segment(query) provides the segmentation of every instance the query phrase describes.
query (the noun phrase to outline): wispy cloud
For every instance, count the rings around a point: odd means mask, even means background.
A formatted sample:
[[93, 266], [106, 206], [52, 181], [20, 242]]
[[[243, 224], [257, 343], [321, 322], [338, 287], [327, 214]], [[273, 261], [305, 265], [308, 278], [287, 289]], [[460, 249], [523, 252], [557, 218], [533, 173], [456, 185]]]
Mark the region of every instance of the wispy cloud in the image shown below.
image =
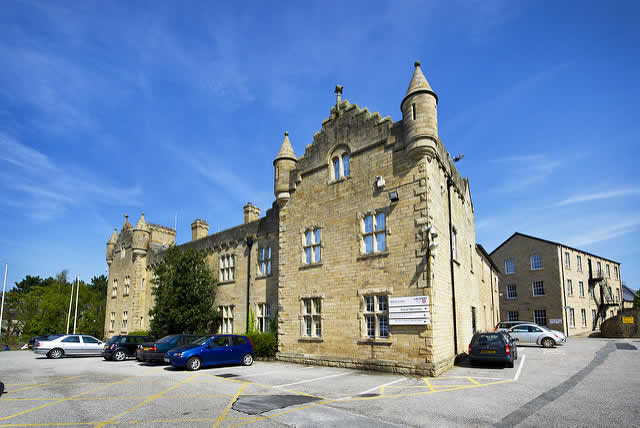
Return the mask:
[[531, 154], [497, 158], [490, 162], [502, 165], [501, 170], [505, 172], [501, 184], [495, 187], [493, 191], [508, 193], [512, 192], [521, 191], [534, 184], [544, 180], [560, 167], [564, 163], [559, 159], [543, 154]]
[[561, 206], [604, 199], [608, 199], [627, 196], [640, 195], [640, 188], [627, 188], [625, 189], [615, 190], [607, 192], [594, 193], [588, 194], [579, 194], [571, 196], [566, 199], [557, 203], [557, 206]]
[[567, 239], [567, 244], [579, 247], [613, 239], [636, 231], [640, 229], [640, 218], [636, 218], [622, 219], [616, 222], [595, 227], [588, 230], [581, 231], [580, 234], [574, 236]]
[[8, 134], [0, 132], [0, 165], [4, 164], [0, 177], [0, 186], [5, 188], [10, 194], [4, 203], [11, 206], [20, 206], [33, 220], [46, 221], [64, 213], [68, 209], [74, 206], [110, 202], [125, 205], [135, 205], [142, 192], [139, 186], [121, 188], [108, 184], [91, 172], [75, 166], [59, 166], [44, 154], [23, 144]]

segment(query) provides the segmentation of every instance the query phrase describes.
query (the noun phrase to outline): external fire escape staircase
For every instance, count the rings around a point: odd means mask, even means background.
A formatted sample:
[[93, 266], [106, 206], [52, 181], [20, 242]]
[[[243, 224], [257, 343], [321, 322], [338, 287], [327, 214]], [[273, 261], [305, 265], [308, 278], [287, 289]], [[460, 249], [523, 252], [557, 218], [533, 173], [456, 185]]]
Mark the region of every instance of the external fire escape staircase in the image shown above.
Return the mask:
[[606, 279], [602, 276], [602, 272], [598, 272], [595, 276], [593, 274], [591, 260], [588, 261], [589, 275], [588, 283], [589, 291], [593, 297], [598, 307], [596, 315], [593, 321], [592, 331], [595, 331], [599, 324], [606, 319], [606, 314], [609, 307], [617, 307], [618, 305], [614, 300], [611, 287], [608, 284]]

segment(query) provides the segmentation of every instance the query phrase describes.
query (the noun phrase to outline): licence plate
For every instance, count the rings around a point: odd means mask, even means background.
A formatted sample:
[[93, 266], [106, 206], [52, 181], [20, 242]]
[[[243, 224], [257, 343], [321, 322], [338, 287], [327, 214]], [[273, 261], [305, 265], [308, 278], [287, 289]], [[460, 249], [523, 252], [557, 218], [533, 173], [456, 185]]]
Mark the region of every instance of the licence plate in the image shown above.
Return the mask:
[[480, 353], [495, 354], [496, 352], [496, 350], [481, 350]]
[[169, 363], [170, 361], [170, 359], [166, 357], [164, 359], [165, 362]]
[[144, 352], [145, 351], [149, 351], [150, 348], [148, 347], [143, 347]]
[[108, 345], [104, 345], [104, 349], [107, 350], [108, 349]]

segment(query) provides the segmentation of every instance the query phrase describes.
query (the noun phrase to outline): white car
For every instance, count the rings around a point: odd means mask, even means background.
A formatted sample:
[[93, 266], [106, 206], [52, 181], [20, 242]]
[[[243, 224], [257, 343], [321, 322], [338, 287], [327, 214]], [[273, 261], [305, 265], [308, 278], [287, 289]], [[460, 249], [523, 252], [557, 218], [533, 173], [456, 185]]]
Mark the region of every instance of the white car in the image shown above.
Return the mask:
[[56, 359], [65, 356], [101, 356], [105, 343], [91, 336], [85, 335], [64, 335], [49, 341], [37, 341], [32, 350], [37, 354], [45, 355], [49, 358]]

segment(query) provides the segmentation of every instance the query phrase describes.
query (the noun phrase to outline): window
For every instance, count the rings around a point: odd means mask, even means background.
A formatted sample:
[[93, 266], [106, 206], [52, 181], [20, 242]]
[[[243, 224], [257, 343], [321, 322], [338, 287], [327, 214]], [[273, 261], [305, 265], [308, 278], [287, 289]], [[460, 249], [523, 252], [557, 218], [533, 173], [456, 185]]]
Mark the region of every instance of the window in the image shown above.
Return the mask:
[[264, 247], [259, 249], [258, 254], [258, 263], [259, 275], [264, 276], [271, 274], [271, 247]]
[[507, 274], [511, 274], [515, 273], [515, 265], [513, 257], [505, 260], [505, 273]]
[[608, 279], [609, 278], [611, 278], [610, 269], [610, 265], [607, 264], [606, 267], [606, 271]]
[[235, 279], [235, 255], [226, 254], [221, 256], [219, 262], [219, 282], [234, 281]]
[[592, 318], [593, 322], [595, 322], [597, 314], [596, 310], [594, 309], [592, 309]]
[[581, 272], [582, 270], [581, 256], [578, 255], [577, 258], [577, 271]]
[[322, 337], [322, 325], [321, 314], [322, 306], [320, 298], [302, 298], [303, 308], [303, 316], [304, 322], [303, 327], [303, 335], [311, 337]]
[[387, 338], [389, 334], [388, 307], [388, 296], [384, 295], [372, 295], [370, 296], [364, 296], [364, 318], [366, 326], [366, 336], [372, 338]]
[[538, 270], [542, 269], [542, 264], [541, 255], [532, 255], [531, 258], [531, 270]]
[[565, 268], [570, 269], [570, 257], [569, 252], [565, 252]]
[[567, 280], [567, 292], [569, 296], [571, 296], [573, 295], [572, 280], [568, 279]]
[[233, 334], [233, 304], [228, 306], [219, 306], [219, 310], [222, 316], [221, 333], [226, 334]]
[[579, 295], [580, 297], [584, 297], [585, 296], [584, 289], [584, 285], [583, 281], [579, 281]]
[[270, 304], [263, 303], [257, 305], [257, 327], [260, 332], [269, 332], [269, 323], [271, 316], [271, 311]]
[[615, 298], [616, 303], [619, 303], [620, 301], [620, 289], [618, 288], [616, 288], [616, 300]]
[[141, 289], [144, 290], [145, 286], [145, 281], [144, 277], [141, 281]]
[[126, 251], [124, 242], [121, 246], [121, 259], [124, 259], [125, 257]]
[[455, 228], [452, 228], [451, 235], [452, 256], [454, 260], [457, 260], [457, 233]]
[[127, 276], [125, 277], [124, 286], [124, 291], [123, 295], [125, 296], [129, 295], [130, 287], [130, 280], [129, 276]]
[[110, 331], [113, 331], [115, 326], [115, 317], [116, 313], [115, 312], [111, 312], [110, 317]]
[[80, 337], [78, 336], [73, 335], [73, 336], [66, 337], [66, 338], [61, 340], [61, 342], [68, 343], [80, 343]]
[[412, 120], [416, 120], [416, 105], [414, 102], [412, 105]]
[[546, 310], [544, 309], [536, 309], [532, 312], [534, 312], [534, 323], [538, 324], [539, 325], [546, 326], [547, 322], [546, 314]]
[[127, 329], [128, 319], [128, 313], [127, 311], [123, 311], [123, 315], [121, 323], [121, 328], [122, 330], [126, 330]]
[[304, 239], [304, 264], [321, 263], [321, 228], [315, 228], [313, 229], [309, 229], [305, 232]]
[[582, 327], [586, 327], [587, 326], [586, 319], [586, 309], [581, 309], [581, 313]]
[[508, 321], [517, 321], [519, 317], [518, 311], [508, 311], [507, 316], [508, 314]]
[[534, 281], [532, 285], [533, 291], [533, 296], [543, 296], [545, 295], [544, 290], [543, 281]]
[[117, 296], [117, 279], [115, 279], [113, 280], [112, 289], [112, 298], [118, 297]]
[[602, 277], [602, 269], [601, 262], [597, 262], [597, 269], [598, 277]]
[[510, 285], [506, 285], [507, 297], [507, 299], [513, 299], [517, 297], [516, 284], [508, 284]]
[[330, 179], [334, 181], [350, 175], [350, 156], [346, 148], [338, 148], [333, 154], [331, 158], [330, 167]]
[[363, 247], [361, 248], [364, 254], [371, 254], [386, 251], [386, 215], [383, 213], [378, 213], [374, 215], [367, 215], [363, 218], [361, 226], [362, 230]]
[[473, 274], [473, 254], [472, 245], [469, 245], [470, 263], [470, 269]]
[[139, 320], [139, 328], [142, 329], [144, 328], [144, 317], [141, 316]]
[[570, 327], [575, 327], [575, 323], [574, 310], [573, 308], [569, 308], [569, 323]]
[[619, 280], [619, 275], [617, 266], [614, 266], [614, 275], [616, 280]]

